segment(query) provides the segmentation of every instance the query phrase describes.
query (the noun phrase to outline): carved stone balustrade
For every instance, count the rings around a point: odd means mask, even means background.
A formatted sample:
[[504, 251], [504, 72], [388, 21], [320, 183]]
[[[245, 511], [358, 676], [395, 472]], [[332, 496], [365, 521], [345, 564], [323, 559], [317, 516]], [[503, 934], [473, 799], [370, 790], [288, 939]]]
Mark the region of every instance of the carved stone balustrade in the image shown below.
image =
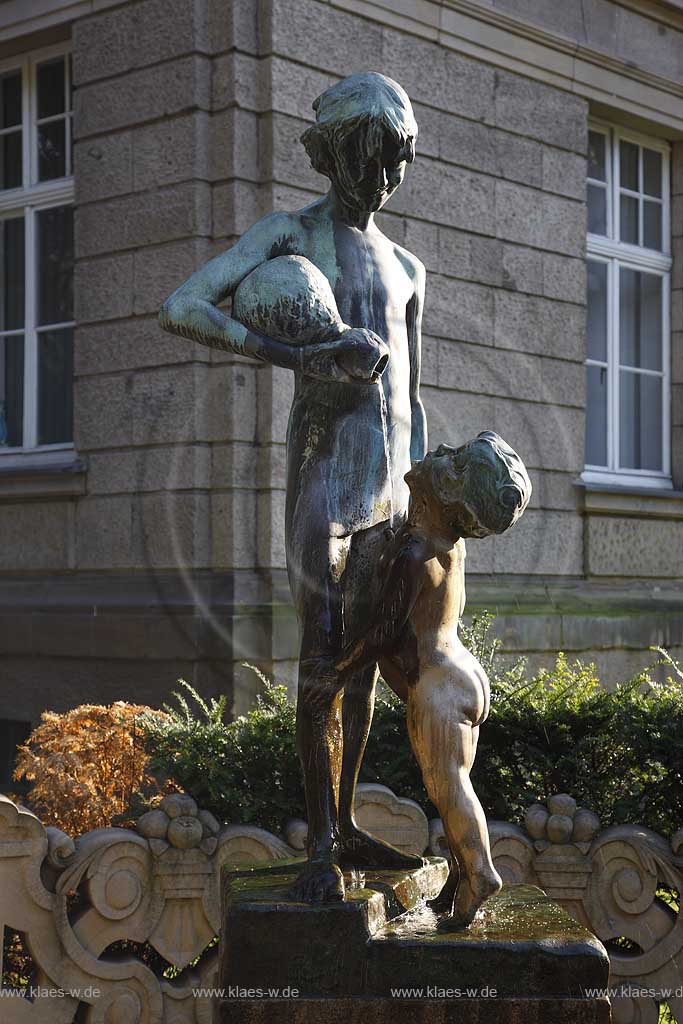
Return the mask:
[[[0, 924], [7, 934], [19, 933], [35, 967], [29, 987], [2, 992], [0, 1015], [3, 1024], [75, 1024], [107, 1024], [211, 1024], [220, 914], [219, 881], [223, 864], [250, 863], [302, 855], [307, 827], [303, 821], [287, 822], [284, 840], [254, 826], [230, 825], [222, 827], [189, 797], [175, 793], [138, 821], [136, 829], [109, 828], [89, 833], [74, 841], [58, 830], [44, 827], [35, 815], [0, 796]], [[680, 914], [657, 895], [659, 889], [683, 889], [683, 829], [668, 840], [638, 825], [600, 829], [598, 818], [564, 793], [529, 808], [523, 826], [491, 821], [490, 831], [494, 861], [504, 880], [537, 884], [610, 946], [611, 984], [623, 994], [612, 1000], [615, 1024], [657, 1024], [657, 1000], [644, 991], [662, 993], [676, 1021], [683, 1024], [683, 921]], [[359, 786], [357, 816], [364, 827], [408, 850], [445, 854], [441, 821], [428, 821], [416, 803], [398, 797], [384, 786]]]

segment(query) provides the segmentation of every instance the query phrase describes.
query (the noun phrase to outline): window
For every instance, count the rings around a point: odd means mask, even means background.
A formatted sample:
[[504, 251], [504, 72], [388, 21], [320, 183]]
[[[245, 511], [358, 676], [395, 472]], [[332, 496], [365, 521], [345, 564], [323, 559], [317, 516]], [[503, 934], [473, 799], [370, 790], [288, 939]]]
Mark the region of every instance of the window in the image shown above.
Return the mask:
[[72, 268], [73, 258], [70, 58], [62, 46], [0, 64], [0, 456], [38, 448], [46, 450], [70, 447], [72, 440], [73, 305]]
[[594, 124], [590, 126], [588, 162], [587, 327], [587, 391], [585, 469], [584, 479], [597, 482], [670, 488], [669, 383], [669, 278], [671, 266], [669, 239], [669, 151], [666, 143], [632, 134], [610, 126]]

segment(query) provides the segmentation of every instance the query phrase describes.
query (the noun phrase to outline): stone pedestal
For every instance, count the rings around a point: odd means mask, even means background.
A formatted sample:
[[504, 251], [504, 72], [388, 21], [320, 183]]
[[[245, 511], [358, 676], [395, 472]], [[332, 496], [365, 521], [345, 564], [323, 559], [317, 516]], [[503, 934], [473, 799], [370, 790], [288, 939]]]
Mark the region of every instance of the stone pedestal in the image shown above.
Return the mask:
[[286, 895], [299, 864], [278, 865], [224, 874], [222, 956], [218, 984], [225, 996], [217, 1005], [216, 1024], [387, 1024], [545, 1024], [607, 1024], [611, 1016], [607, 999], [593, 997], [588, 991], [607, 987], [609, 962], [602, 944], [535, 886], [511, 885], [487, 902], [473, 926], [465, 931], [437, 930], [438, 920], [423, 900], [439, 891], [446, 874], [445, 860], [433, 857], [418, 871], [403, 873], [367, 873], [352, 882], [343, 903], [312, 906], [295, 902]]

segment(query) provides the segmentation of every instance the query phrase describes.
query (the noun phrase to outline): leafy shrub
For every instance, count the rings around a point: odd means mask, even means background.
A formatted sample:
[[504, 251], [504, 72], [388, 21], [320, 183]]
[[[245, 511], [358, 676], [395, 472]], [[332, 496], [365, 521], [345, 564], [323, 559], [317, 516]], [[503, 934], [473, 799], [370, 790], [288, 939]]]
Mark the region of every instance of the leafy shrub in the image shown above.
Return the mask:
[[82, 705], [64, 713], [43, 712], [41, 721], [18, 751], [14, 780], [26, 779], [30, 784], [27, 801], [45, 824], [55, 826], [73, 836], [98, 828], [107, 827], [134, 805], [140, 794], [160, 793], [162, 788], [150, 770], [148, 757], [143, 747], [141, 730], [138, 721], [143, 713], [148, 721], [161, 722], [164, 716], [148, 707], [117, 702], [111, 705]]
[[[598, 813], [604, 825], [637, 822], [669, 835], [683, 824], [683, 689], [678, 678], [658, 685], [647, 671], [610, 692], [601, 688], [593, 666], [558, 655], [555, 666], [528, 679], [525, 659], [507, 667], [500, 653], [500, 642], [492, 638], [492, 618], [484, 613], [461, 631], [462, 640], [482, 663], [491, 681], [492, 702], [489, 719], [482, 730], [472, 779], [489, 818], [519, 822], [529, 804], [565, 790]], [[252, 711], [231, 724], [224, 721], [224, 701], [207, 705], [184, 683], [185, 689], [198, 704], [200, 714], [194, 714], [181, 694], [178, 711], [165, 706], [168, 718], [144, 727], [152, 768], [167, 775], [223, 821], [252, 822], [278, 832], [287, 818], [306, 816], [299, 765], [295, 747], [295, 712], [283, 688], [265, 683], [265, 691]], [[404, 705], [387, 687], [379, 685], [374, 719], [361, 773], [361, 781], [381, 782], [402, 796], [414, 798], [432, 817], [437, 812], [430, 806], [406, 735]], [[681, 676], [679, 667], [660, 651], [674, 676]]]

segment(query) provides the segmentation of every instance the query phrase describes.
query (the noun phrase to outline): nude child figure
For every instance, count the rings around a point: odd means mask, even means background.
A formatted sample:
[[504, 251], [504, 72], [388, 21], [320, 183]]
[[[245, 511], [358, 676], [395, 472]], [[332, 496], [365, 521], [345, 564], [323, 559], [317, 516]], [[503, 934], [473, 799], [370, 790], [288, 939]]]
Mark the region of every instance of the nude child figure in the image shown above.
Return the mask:
[[[402, 523], [407, 513], [409, 493], [404, 478], [411, 462], [422, 458], [426, 449], [426, 421], [419, 395], [421, 318], [426, 271], [418, 259], [380, 232], [373, 217], [402, 182], [408, 164], [414, 159], [417, 128], [408, 96], [398, 84], [379, 74], [371, 72], [351, 76], [328, 89], [315, 101], [316, 121], [301, 137], [313, 166], [331, 180], [327, 195], [294, 213], [272, 213], [252, 226], [231, 249], [209, 262], [177, 289], [163, 305], [159, 320], [164, 329], [212, 347], [239, 352], [295, 371], [295, 392], [288, 425], [285, 536], [289, 582], [301, 632], [296, 735], [303, 769], [309, 829], [308, 862], [294, 886], [294, 894], [303, 900], [320, 901], [344, 898], [343, 869], [357, 866], [403, 868], [420, 866], [421, 862], [364, 833], [354, 824], [353, 809], [355, 786], [372, 718], [377, 666], [370, 661], [341, 679], [332, 666], [349, 636], [357, 634], [375, 595], [377, 554], [386, 522]], [[257, 267], [280, 256], [301, 256], [318, 268], [329, 282], [342, 322], [350, 328], [335, 340], [312, 344], [288, 344], [250, 329], [218, 308]]]
[[481, 538], [507, 530], [522, 515], [531, 494], [531, 484], [521, 459], [497, 434], [487, 431], [456, 450], [444, 444], [413, 465], [406, 477], [412, 500], [407, 522], [399, 528], [382, 558], [383, 591], [368, 630], [347, 646], [336, 666], [342, 674], [378, 660], [385, 679], [406, 702], [408, 733], [429, 797], [440, 813], [452, 858], [448, 881], [431, 906], [447, 913], [445, 927], [467, 927], [486, 898], [500, 888], [502, 882], [492, 862], [485, 815], [470, 780], [480, 728], [489, 711], [489, 683], [483, 668], [459, 640], [457, 629], [465, 604], [464, 562], [466, 538]]

